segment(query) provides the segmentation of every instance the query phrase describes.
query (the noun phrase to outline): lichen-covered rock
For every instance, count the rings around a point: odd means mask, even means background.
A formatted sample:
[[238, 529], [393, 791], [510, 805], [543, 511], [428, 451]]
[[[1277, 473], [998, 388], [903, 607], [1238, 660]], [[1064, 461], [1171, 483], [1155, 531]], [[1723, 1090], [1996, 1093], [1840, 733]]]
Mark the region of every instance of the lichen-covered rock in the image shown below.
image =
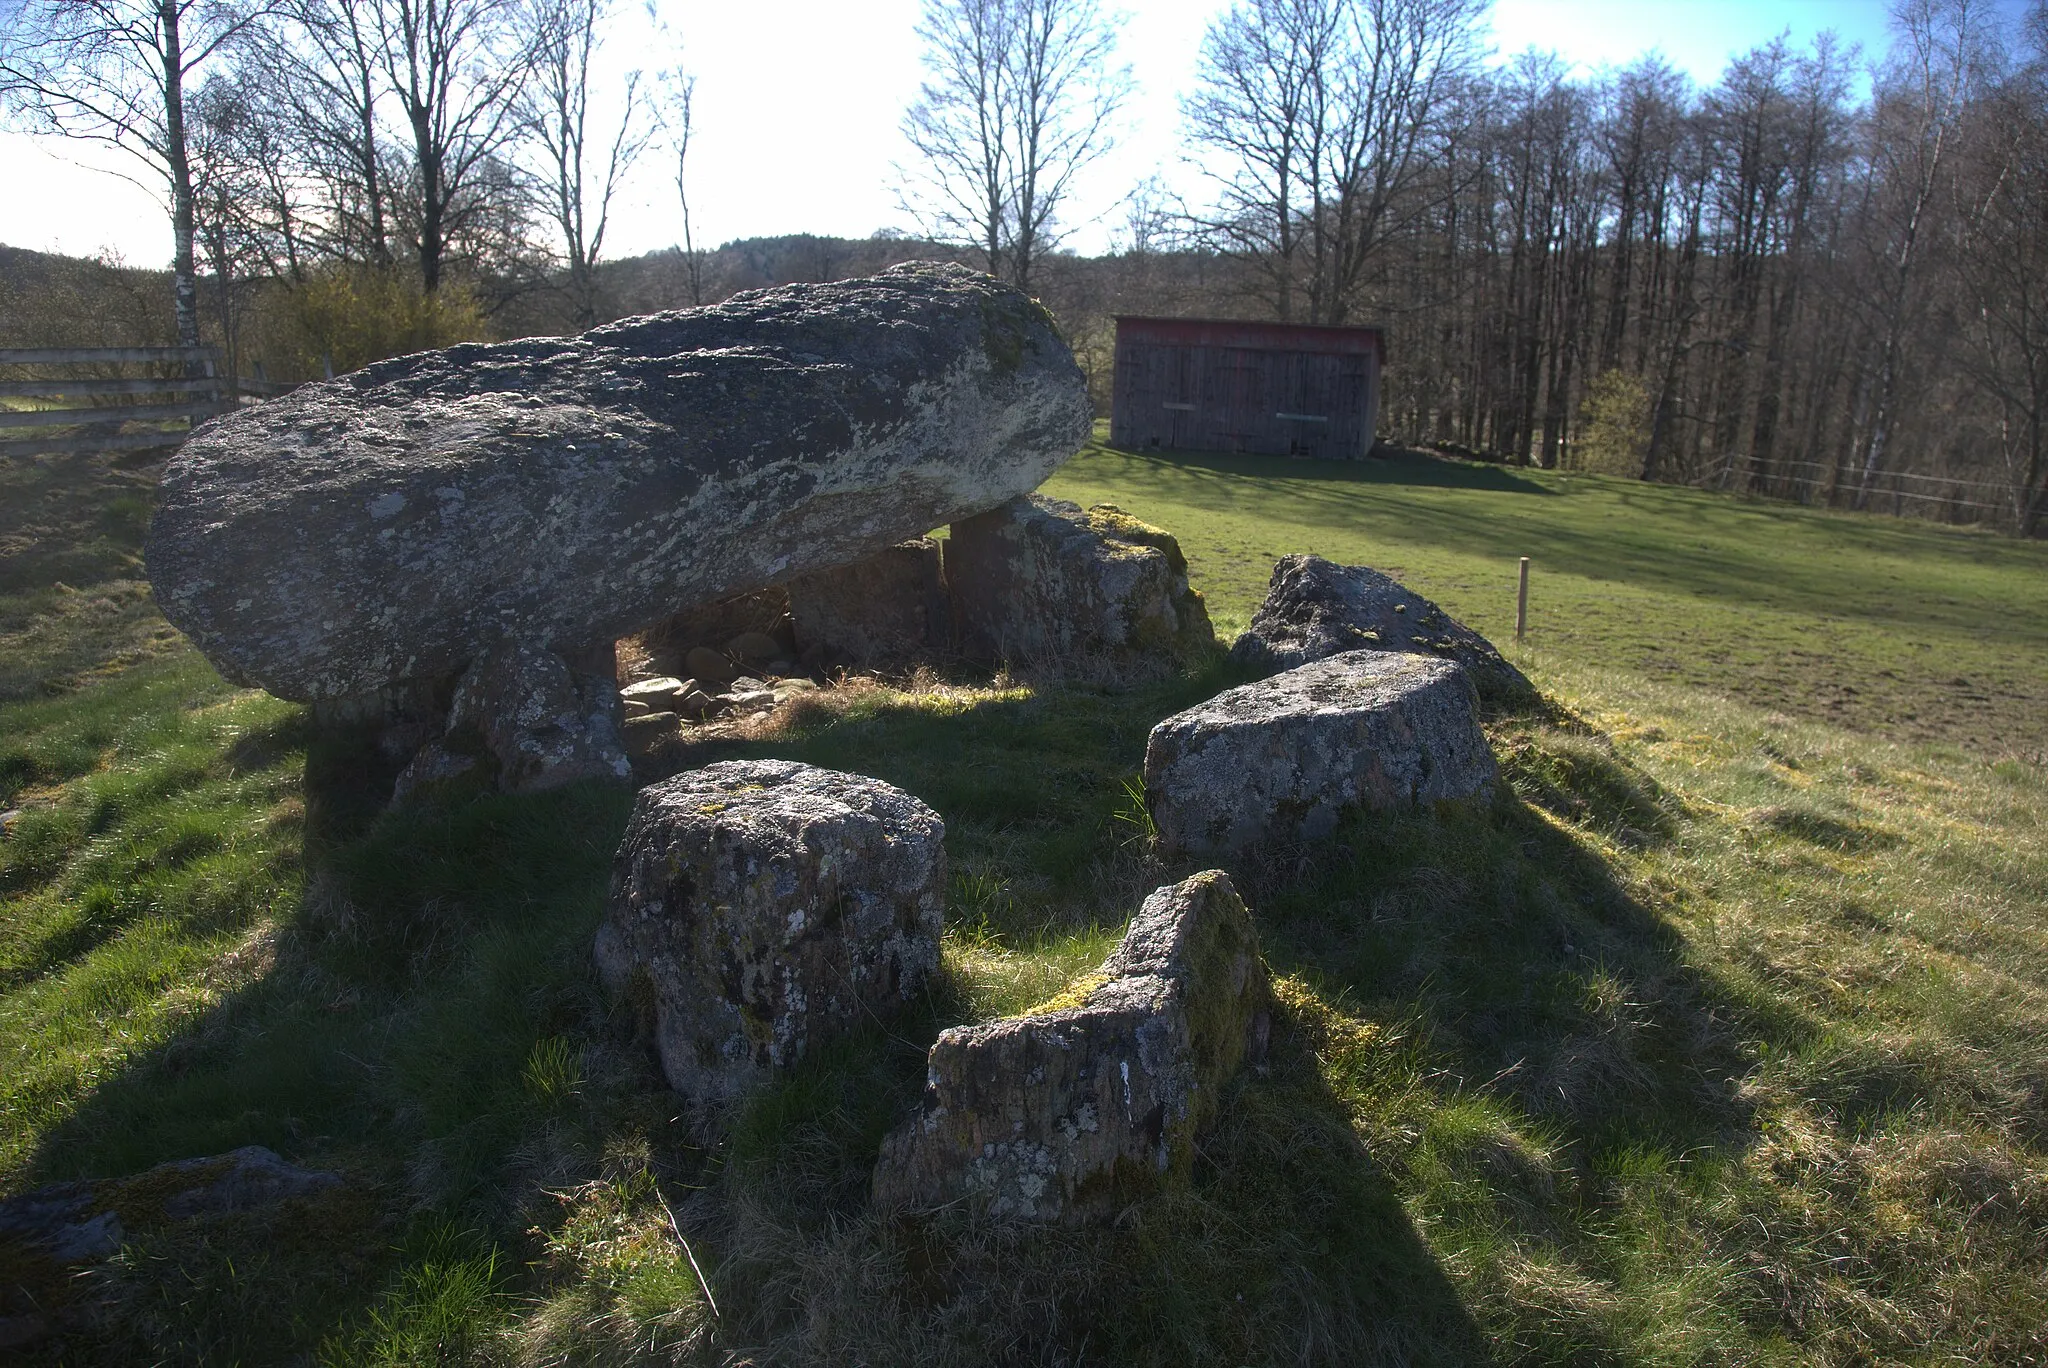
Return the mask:
[[1231, 853], [1270, 842], [1312, 840], [1328, 834], [1348, 809], [1398, 809], [1479, 795], [1492, 786], [1498, 771], [1480, 722], [1472, 688], [1459, 664], [1437, 657], [1354, 650], [1230, 690], [1158, 724], [1149, 737], [1142, 774], [1146, 796], [1163, 851], [1171, 855]]
[[887, 548], [861, 561], [800, 577], [787, 585], [796, 644], [804, 657], [822, 664], [840, 664], [863, 668], [897, 667], [928, 659], [947, 648], [951, 632], [948, 602], [942, 582], [939, 543], [925, 537]]
[[1073, 657], [1103, 656], [1128, 661], [1178, 661], [1195, 657], [1213, 645], [1213, 633], [1201, 595], [1189, 587], [1186, 563], [1173, 537], [1106, 504], [1083, 510], [1074, 504], [1033, 494], [953, 524], [945, 544], [944, 567], [959, 644], [969, 653], [1036, 666], [1057, 665]]
[[343, 1186], [337, 1174], [298, 1168], [265, 1147], [247, 1146], [222, 1155], [174, 1161], [125, 1178], [61, 1182], [0, 1201], [0, 1239], [21, 1244], [30, 1254], [64, 1265], [110, 1257], [128, 1236], [123, 1221], [156, 1224], [249, 1211], [288, 1200], [308, 1198]]
[[729, 1102], [862, 1022], [893, 1016], [937, 968], [946, 879], [943, 823], [926, 804], [880, 780], [783, 761], [720, 762], [642, 789], [614, 861], [609, 904], [595, 947], [600, 974], [612, 990], [651, 1007], [659, 1056], [671, 1087], [701, 1103]]
[[206, 423], [167, 464], [145, 554], [160, 607], [229, 678], [302, 701], [362, 696], [407, 679], [445, 679], [502, 641], [569, 654], [640, 631], [673, 612], [858, 559], [1034, 488], [1087, 439], [1091, 418], [1083, 376], [1044, 309], [1015, 289], [955, 265], [906, 264], [869, 279], [749, 291], [715, 307], [618, 321], [577, 337], [469, 345], [391, 360]]
[[465, 735], [477, 739], [498, 761], [498, 786], [508, 792], [533, 793], [585, 779], [624, 781], [632, 774], [623, 738], [623, 710], [615, 681], [608, 668], [576, 672], [560, 656], [524, 644], [496, 649], [480, 656], [458, 680], [448, 716], [448, 735], [458, 754]]
[[1276, 561], [1266, 597], [1255, 613], [1249, 630], [1233, 644], [1232, 661], [1271, 674], [1345, 652], [1363, 649], [1429, 655], [1454, 660], [1464, 667], [1485, 705], [1505, 709], [1527, 707], [1539, 698], [1533, 684], [1486, 639], [1390, 577], [1366, 567], [1338, 565], [1313, 555], [1289, 555]]
[[1227, 875], [1213, 870], [1152, 893], [1101, 970], [1034, 1014], [944, 1031], [929, 1053], [927, 1087], [918, 1116], [886, 1138], [874, 1177], [874, 1198], [883, 1209], [933, 1207], [964, 1199], [983, 1201], [992, 1214], [1026, 1219], [1079, 1221], [1112, 1214], [1119, 1205], [1188, 1176], [1195, 1138], [1214, 1116], [1222, 1089], [1248, 1058], [1263, 1054], [1267, 1031], [1268, 982], [1251, 920]]

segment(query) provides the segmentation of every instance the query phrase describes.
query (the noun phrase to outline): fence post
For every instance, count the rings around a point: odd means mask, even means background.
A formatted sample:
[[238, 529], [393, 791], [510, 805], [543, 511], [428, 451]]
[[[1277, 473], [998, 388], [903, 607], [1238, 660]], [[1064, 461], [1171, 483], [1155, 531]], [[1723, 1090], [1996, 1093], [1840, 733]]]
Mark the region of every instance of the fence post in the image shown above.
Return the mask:
[[1523, 639], [1526, 628], [1530, 564], [1530, 558], [1524, 555], [1520, 560], [1518, 597], [1515, 626], [1515, 639], [1518, 643]]

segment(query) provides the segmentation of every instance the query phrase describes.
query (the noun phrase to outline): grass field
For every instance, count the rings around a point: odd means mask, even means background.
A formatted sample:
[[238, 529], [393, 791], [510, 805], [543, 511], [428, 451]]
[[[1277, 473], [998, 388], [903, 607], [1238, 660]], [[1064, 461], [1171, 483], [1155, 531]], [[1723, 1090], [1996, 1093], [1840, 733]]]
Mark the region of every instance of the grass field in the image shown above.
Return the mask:
[[[138, 1214], [123, 1254], [86, 1278], [62, 1277], [0, 1249], [0, 1316], [49, 1313], [74, 1328], [36, 1352], [80, 1362], [566, 1363], [2036, 1363], [2048, 1349], [2048, 548], [1887, 519], [1829, 515], [1668, 488], [1416, 459], [1345, 466], [1247, 459], [1153, 459], [1091, 449], [1054, 478], [1051, 493], [1112, 502], [1177, 533], [1225, 634], [1246, 622], [1275, 555], [1305, 550], [1392, 570], [1507, 648], [1559, 707], [1492, 729], [1512, 790], [1492, 810], [1356, 823], [1331, 844], [1239, 870], [1281, 989], [1271, 1073], [1242, 1081], [1202, 1150], [1192, 1191], [1142, 1204], [1099, 1233], [877, 1222], [864, 1203], [876, 1143], [917, 1095], [924, 1046], [942, 1025], [1022, 1009], [1094, 966], [1144, 892], [1179, 872], [1150, 862], [1128, 791], [1151, 723], [1233, 681], [1222, 666], [1128, 691], [970, 679], [920, 690], [842, 687], [688, 759], [777, 754], [883, 776], [943, 815], [954, 874], [943, 987], [896, 1033], [852, 1040], [708, 1135], [679, 1119], [632, 1024], [594, 986], [587, 955], [627, 797], [600, 788], [379, 812], [380, 766], [349, 738], [313, 735], [300, 709], [227, 686], [152, 615], [135, 577], [146, 473], [76, 464], [0, 469], [0, 807], [21, 809], [0, 850], [0, 1192], [257, 1143], [348, 1176], [344, 1192], [285, 1221], [156, 1226]], [[1510, 646], [1515, 557], [1534, 558], [1531, 639]]]

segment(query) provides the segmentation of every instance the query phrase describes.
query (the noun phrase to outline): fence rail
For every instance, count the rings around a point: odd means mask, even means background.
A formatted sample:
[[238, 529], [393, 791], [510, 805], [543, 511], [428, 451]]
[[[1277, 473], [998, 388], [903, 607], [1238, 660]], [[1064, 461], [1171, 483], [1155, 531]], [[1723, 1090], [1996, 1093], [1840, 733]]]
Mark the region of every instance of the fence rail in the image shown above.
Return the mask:
[[[0, 441], [0, 457], [158, 448], [178, 445], [202, 422], [233, 407], [237, 389], [275, 395], [292, 387], [264, 382], [238, 382], [232, 390], [221, 372], [220, 353], [211, 346], [193, 347], [0, 348], [0, 368], [32, 368], [50, 373], [0, 379], [0, 398], [53, 401], [28, 408], [0, 407], [0, 430], [43, 429], [43, 435]], [[156, 374], [106, 374], [141, 367]]]
[[192, 347], [42, 348], [0, 348], [0, 364], [16, 365], [73, 364], [94, 362], [111, 363], [156, 363], [173, 362], [217, 364], [219, 357], [218, 349], [210, 346]]

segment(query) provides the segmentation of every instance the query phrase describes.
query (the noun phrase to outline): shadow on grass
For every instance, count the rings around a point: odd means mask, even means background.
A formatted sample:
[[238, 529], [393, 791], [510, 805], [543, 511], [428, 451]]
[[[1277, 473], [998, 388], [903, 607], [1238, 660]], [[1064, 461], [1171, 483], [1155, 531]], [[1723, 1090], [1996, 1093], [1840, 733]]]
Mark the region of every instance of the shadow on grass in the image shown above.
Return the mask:
[[[1612, 1327], [1587, 1308], [1489, 1292], [1470, 1272], [1538, 1240], [1596, 1269], [1580, 1207], [1600, 1205], [1602, 1168], [1621, 1150], [1739, 1148], [1751, 1137], [1731, 1085], [1747, 1066], [1731, 1035], [1739, 1009], [1688, 967], [1676, 933], [1629, 895], [1590, 842], [1511, 796], [1492, 808], [1359, 821], [1332, 846], [1239, 870], [1284, 986], [1271, 1076], [1244, 1081], [1202, 1149], [1193, 1191], [1136, 1207], [1105, 1233], [1019, 1230], [961, 1220], [916, 1227], [875, 1222], [865, 1196], [879, 1138], [915, 1101], [929, 1040], [964, 1013], [963, 998], [936, 997], [908, 1020], [852, 1040], [752, 1103], [721, 1144], [704, 1149], [661, 1084], [646, 1038], [596, 988], [588, 954], [630, 794], [597, 787], [379, 811], [391, 767], [366, 745], [316, 742], [307, 767], [307, 899], [280, 926], [264, 973], [209, 1006], [172, 1045], [104, 1080], [36, 1154], [37, 1179], [111, 1175], [253, 1142], [346, 1174], [362, 1200], [297, 1243], [142, 1232], [150, 1261], [105, 1282], [117, 1307], [95, 1348], [167, 1358], [365, 1357], [459, 1323], [475, 1334], [516, 1324], [560, 1206], [548, 1194], [600, 1177], [623, 1149], [643, 1149], [673, 1193], [701, 1190], [682, 1215], [723, 1310], [720, 1345], [765, 1345], [764, 1361], [804, 1360], [827, 1324], [856, 1357], [944, 1362], [1376, 1362], [1595, 1361], [1618, 1354]], [[771, 738], [686, 749], [677, 764], [771, 754], [875, 775], [925, 798], [946, 820], [956, 883], [948, 921], [1021, 957], [1123, 919], [1165, 874], [1136, 854], [1120, 813], [1152, 722], [1233, 680], [1220, 669], [1128, 691], [1077, 689], [860, 707]], [[1575, 794], [1588, 827], [1658, 832], [1663, 800], [1619, 765], [1532, 730], [1523, 749], [1560, 758], [1509, 762], [1519, 788]]]
[[1212, 452], [1132, 451], [1103, 445], [1102, 449], [1128, 459], [1229, 476], [1234, 481], [1250, 478], [1281, 476], [1336, 484], [1409, 486], [1555, 496], [1558, 491], [1517, 474], [1505, 466], [1443, 458], [1419, 451], [1404, 451], [1353, 461], [1339, 461], [1232, 455]]

